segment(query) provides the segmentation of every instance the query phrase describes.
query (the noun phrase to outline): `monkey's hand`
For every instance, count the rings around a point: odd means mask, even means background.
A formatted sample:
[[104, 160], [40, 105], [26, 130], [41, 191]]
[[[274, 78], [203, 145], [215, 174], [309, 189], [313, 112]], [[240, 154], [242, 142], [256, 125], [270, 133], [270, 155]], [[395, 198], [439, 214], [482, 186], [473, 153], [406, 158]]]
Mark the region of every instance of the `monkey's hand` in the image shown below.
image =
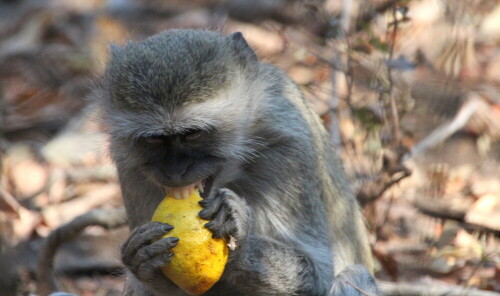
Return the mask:
[[245, 200], [229, 189], [224, 188], [220, 189], [216, 189], [211, 195], [199, 202], [204, 209], [198, 214], [202, 219], [212, 220], [204, 225], [213, 232], [214, 237], [223, 238], [230, 241], [234, 238], [237, 244], [242, 243], [246, 236], [248, 225], [248, 207]]
[[169, 237], [157, 240], [174, 228], [170, 225], [157, 222], [150, 222], [134, 229], [130, 236], [122, 247], [121, 251], [122, 261], [135, 276], [141, 281], [154, 286], [159, 286], [154, 282], [164, 282], [166, 279], [161, 272], [161, 267], [169, 262], [174, 254], [169, 250], [176, 246], [179, 240], [177, 237]]

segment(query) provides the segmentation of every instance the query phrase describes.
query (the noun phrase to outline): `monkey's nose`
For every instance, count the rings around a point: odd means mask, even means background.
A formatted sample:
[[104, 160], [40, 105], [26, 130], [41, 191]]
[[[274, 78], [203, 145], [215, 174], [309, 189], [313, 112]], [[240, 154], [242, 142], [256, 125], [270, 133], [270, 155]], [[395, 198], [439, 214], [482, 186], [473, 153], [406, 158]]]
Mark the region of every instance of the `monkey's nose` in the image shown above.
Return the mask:
[[190, 165], [189, 163], [177, 163], [177, 164], [169, 166], [170, 167], [165, 168], [164, 173], [165, 178], [167, 179], [171, 186], [172, 185], [182, 184], [183, 180], [187, 172]]
[[172, 186], [176, 186], [182, 182], [182, 179], [180, 175], [169, 174], [165, 174], [165, 178], [168, 182], [168, 185]]

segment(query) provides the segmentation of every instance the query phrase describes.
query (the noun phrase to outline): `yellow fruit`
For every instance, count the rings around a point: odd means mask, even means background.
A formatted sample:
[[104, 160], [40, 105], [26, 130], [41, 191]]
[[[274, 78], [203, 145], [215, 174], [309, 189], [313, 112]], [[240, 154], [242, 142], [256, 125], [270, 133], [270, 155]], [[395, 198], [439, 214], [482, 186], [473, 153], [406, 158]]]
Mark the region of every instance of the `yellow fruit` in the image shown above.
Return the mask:
[[181, 288], [192, 295], [200, 295], [205, 292], [217, 282], [223, 273], [228, 257], [228, 247], [225, 241], [221, 239], [212, 238], [212, 232], [203, 226], [209, 221], [200, 218], [198, 214], [202, 208], [198, 203], [202, 199], [195, 189], [192, 194], [186, 199], [177, 199], [167, 195], [157, 208], [152, 218], [152, 222], [159, 222], [171, 224], [175, 228], [168, 233], [163, 237], [179, 237], [179, 243], [171, 250], [174, 254], [171, 261], [162, 268], [163, 273], [172, 281]]

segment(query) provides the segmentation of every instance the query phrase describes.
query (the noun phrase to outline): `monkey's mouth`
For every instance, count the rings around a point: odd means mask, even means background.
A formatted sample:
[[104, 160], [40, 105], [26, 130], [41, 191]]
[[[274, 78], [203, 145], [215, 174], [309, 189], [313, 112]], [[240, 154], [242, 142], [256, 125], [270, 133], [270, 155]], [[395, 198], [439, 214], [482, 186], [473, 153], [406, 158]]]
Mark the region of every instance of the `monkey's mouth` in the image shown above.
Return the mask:
[[181, 187], [165, 187], [165, 189], [168, 195], [173, 197], [177, 199], [185, 199], [189, 197], [196, 189], [201, 195], [211, 187], [211, 179], [213, 178], [208, 177], [210, 178], [203, 179], [189, 185]]

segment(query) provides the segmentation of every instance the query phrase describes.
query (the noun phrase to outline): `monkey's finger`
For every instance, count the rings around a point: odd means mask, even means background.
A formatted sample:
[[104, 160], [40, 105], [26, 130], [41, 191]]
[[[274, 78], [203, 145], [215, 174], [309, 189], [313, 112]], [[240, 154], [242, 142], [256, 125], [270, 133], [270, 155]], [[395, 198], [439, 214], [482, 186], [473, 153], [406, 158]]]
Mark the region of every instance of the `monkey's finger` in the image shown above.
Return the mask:
[[134, 237], [141, 233], [143, 233], [148, 230], [157, 225], [164, 225], [163, 223], [157, 222], [150, 222], [152, 223], [147, 223], [137, 227], [133, 230], [126, 242], [123, 244], [122, 249], [124, 249], [128, 248], [128, 245], [132, 239]]
[[157, 222], [151, 222], [139, 226], [134, 229], [133, 233], [142, 233], [148, 230], [153, 226], [151, 225], [160, 225], [163, 223]]
[[143, 247], [150, 244], [154, 241], [162, 236], [166, 233], [173, 229], [173, 226], [164, 223], [152, 222], [143, 226], [150, 228], [145, 230], [141, 229], [137, 231], [134, 231], [123, 246], [122, 249], [122, 258], [125, 263], [135, 256], [136, 252]]
[[139, 261], [131, 263], [133, 264], [140, 265], [140, 263], [148, 261], [155, 257], [169, 252], [167, 251], [174, 247], [178, 244], [179, 238], [175, 237], [169, 237], [157, 241], [150, 245], [146, 246], [141, 249], [137, 251], [134, 261]]
[[147, 245], [152, 241], [160, 237], [164, 234], [173, 229], [173, 226], [165, 223], [153, 222], [142, 225], [134, 230], [122, 248], [127, 249], [138, 249], [143, 245]]
[[154, 280], [160, 273], [160, 268], [170, 262], [174, 254], [172, 253], [164, 253], [138, 265], [135, 269], [135, 271], [131, 269], [137, 277], [141, 280], [145, 282], [150, 282]]
[[227, 231], [228, 227], [224, 225], [229, 222], [230, 224], [231, 216], [230, 211], [225, 207], [222, 208], [222, 209], [218, 211], [213, 219], [209, 222], [205, 224], [205, 228], [206, 227], [213, 232], [214, 237], [220, 238], [224, 237], [229, 234]]
[[205, 199], [199, 202], [199, 203], [204, 209], [200, 211], [199, 216], [203, 219], [209, 220], [213, 218], [216, 213], [219, 212], [222, 206], [224, 199], [222, 196], [217, 196], [217, 195], [214, 197]]

